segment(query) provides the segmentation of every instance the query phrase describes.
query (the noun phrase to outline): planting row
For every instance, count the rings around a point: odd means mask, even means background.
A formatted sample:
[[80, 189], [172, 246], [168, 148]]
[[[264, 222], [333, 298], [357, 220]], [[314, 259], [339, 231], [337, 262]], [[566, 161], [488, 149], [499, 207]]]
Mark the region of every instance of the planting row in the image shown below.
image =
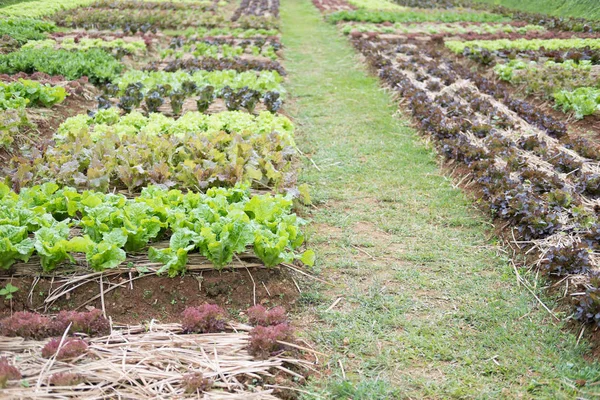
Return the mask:
[[454, 36], [465, 34], [477, 34], [482, 35], [486, 34], [513, 33], [524, 34], [530, 32], [546, 32], [546, 28], [536, 25], [526, 25], [518, 23], [482, 23], [478, 24], [472, 23], [402, 23], [398, 22], [393, 24], [389, 23], [382, 24], [364, 23], [346, 23], [341, 26], [341, 30], [345, 35], [354, 32], [370, 32], [392, 34], [429, 34], [434, 35], [445, 34]]
[[[540, 254], [540, 265], [551, 275], [590, 274], [597, 263], [592, 255], [600, 246], [596, 233], [599, 226], [595, 210], [596, 199], [600, 192], [600, 169], [596, 160], [600, 157], [595, 147], [583, 139], [573, 139], [568, 136], [566, 126], [523, 101], [515, 99], [511, 94], [481, 75], [446, 58], [443, 52], [412, 43], [373, 38], [354, 40], [355, 44], [386, 83], [399, 92], [421, 127], [436, 138], [440, 152], [448, 158], [462, 162], [468, 167], [469, 174], [480, 186], [480, 195], [488, 201], [494, 217], [511, 222], [515, 237], [535, 244]], [[584, 320], [593, 319], [600, 306], [589, 291], [580, 302], [577, 317]]]
[[232, 58], [247, 55], [258, 57], [270, 58], [272, 60], [276, 60], [278, 57], [273, 47], [268, 47], [262, 48], [253, 45], [247, 46], [238, 46], [225, 44], [223, 45], [211, 45], [203, 43], [185, 46], [181, 50], [168, 49], [161, 52], [161, 59], [171, 58], [180, 59], [185, 56], [190, 55], [197, 57], [205, 56], [213, 58]]
[[340, 11], [327, 15], [327, 20], [332, 23], [336, 23], [346, 21], [350, 21], [374, 23], [407, 23], [430, 22], [442, 22], [446, 23], [457, 22], [483, 22], [487, 23], [498, 22], [508, 22], [510, 19], [501, 15], [479, 12], [444, 10], [429, 10], [410, 9], [400, 12], [359, 9], [350, 11]]
[[[75, 255], [83, 255], [78, 261], [97, 271], [118, 267], [127, 260], [127, 254], [144, 251], [150, 260], [163, 266], [157, 272], [175, 276], [186, 272], [188, 253], [198, 251], [218, 269], [230, 263], [235, 255], [246, 252], [248, 245], [265, 265], [271, 267], [283, 262], [291, 262], [298, 257], [294, 251], [304, 242], [299, 226], [304, 222], [291, 212], [292, 200], [281, 196], [263, 195], [250, 196], [248, 190], [238, 187], [227, 189], [210, 188], [205, 194], [190, 192], [170, 191], [154, 186], [147, 187], [133, 200], [121, 195], [89, 191], [79, 192], [70, 188], [59, 189], [57, 184], [50, 184], [23, 189], [17, 194], [0, 185], [0, 212], [2, 216], [2, 246], [0, 253], [1, 266], [5, 269], [19, 261], [26, 262], [34, 255], [39, 258], [43, 271], [52, 271], [62, 263], [75, 262]], [[167, 247], [145, 247], [170, 237]], [[302, 257], [303, 261], [310, 262], [313, 254], [307, 251]]]
[[188, 99], [194, 101], [196, 109], [204, 113], [217, 98], [224, 98], [227, 110], [234, 111], [244, 108], [252, 113], [261, 100], [268, 111], [277, 112], [281, 106], [283, 89], [281, 85], [282, 79], [278, 73], [269, 71], [236, 73], [232, 70], [206, 72], [206, 70], [201, 70], [191, 73], [181, 71], [173, 72], [153, 71], [155, 72], [130, 71], [104, 87], [105, 95], [99, 97], [99, 108], [106, 108], [116, 103], [112, 98], [119, 98], [118, 106], [126, 112], [139, 108], [143, 104], [147, 112], [156, 112], [168, 100], [175, 115], [179, 115]]
[[74, 28], [120, 30], [131, 33], [142, 32], [156, 32], [157, 30], [172, 29], [180, 30], [189, 27], [222, 28], [267, 29], [276, 28], [279, 9], [279, 0], [243, 0], [235, 11], [231, 7], [232, 3], [221, 2], [203, 3], [147, 3], [139, 8], [137, 1], [122, 1], [115, 3], [102, 1], [94, 3], [91, 8], [79, 8], [58, 12], [51, 17], [58, 25]]
[[[25, 369], [21, 372], [15, 365], [21, 364], [25, 366], [36, 358], [43, 363], [47, 358], [60, 364], [69, 363], [72, 370], [57, 372], [47, 371], [49, 376], [43, 378], [43, 385], [54, 386], [56, 390], [77, 386], [79, 395], [92, 388], [94, 384], [89, 373], [83, 372], [90, 361], [106, 351], [106, 344], [114, 345], [116, 336], [127, 335], [130, 351], [132, 342], [138, 342], [131, 332], [120, 331], [112, 326], [109, 320], [97, 309], [87, 312], [62, 311], [54, 318], [35, 313], [25, 312], [18, 312], [7, 318], [0, 320], [0, 332], [7, 337], [22, 337], [28, 339], [28, 359], [10, 354], [10, 358], [0, 357], [0, 388], [4, 389], [13, 381], [21, 380], [21, 384], [38, 378], [31, 369]], [[259, 305], [248, 308], [245, 313], [247, 320], [251, 326], [232, 324], [226, 311], [217, 305], [205, 303], [199, 306], [186, 308], [179, 316], [181, 323], [170, 326], [184, 335], [210, 334], [232, 332], [236, 326], [244, 332], [248, 332], [242, 344], [244, 351], [258, 360], [266, 360], [280, 355], [284, 352], [293, 352], [294, 331], [290, 324], [284, 308], [276, 307], [269, 309]], [[200, 372], [189, 371], [193, 367], [188, 365], [177, 379], [182, 389], [181, 394], [193, 395], [209, 391], [220, 374], [211, 379], [207, 378]], [[85, 366], [78, 373], [72, 372], [75, 366]], [[49, 341], [43, 340], [51, 336]], [[185, 349], [189, 353], [193, 349]]]
[[13, 158], [3, 169], [4, 174], [14, 188], [51, 181], [64, 185], [105, 191], [125, 189], [134, 194], [150, 183], [191, 190], [204, 190], [216, 186], [233, 186], [238, 183], [247, 183], [260, 190], [290, 191], [294, 194], [296, 182], [294, 164], [296, 152], [292, 136], [292, 125], [288, 119], [265, 112], [256, 117], [240, 112], [220, 113], [209, 116], [189, 111], [176, 121], [157, 113], [146, 117], [136, 112], [119, 118], [115, 109], [98, 111], [95, 117], [77, 116], [66, 121], [55, 136], [56, 144], [35, 149], [22, 156]]

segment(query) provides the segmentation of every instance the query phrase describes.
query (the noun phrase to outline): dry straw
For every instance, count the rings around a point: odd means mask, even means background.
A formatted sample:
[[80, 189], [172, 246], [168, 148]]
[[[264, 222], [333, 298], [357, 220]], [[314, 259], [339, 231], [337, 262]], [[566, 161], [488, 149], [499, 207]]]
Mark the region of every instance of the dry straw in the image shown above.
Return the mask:
[[[296, 376], [302, 376], [295, 371], [311, 369], [312, 362], [291, 358], [284, 353], [265, 360], [254, 359], [247, 351], [250, 327], [245, 325], [230, 325], [234, 332], [210, 334], [183, 334], [179, 324], [160, 324], [152, 322], [148, 326], [114, 327], [110, 335], [104, 337], [87, 339], [89, 346], [87, 354], [69, 362], [43, 358], [40, 352], [46, 341], [34, 341], [15, 338], [0, 337], [0, 356], [5, 357], [22, 372], [23, 378], [20, 382], [12, 381], [0, 392], [3, 399], [169, 399], [190, 398], [215, 399], [276, 399], [272, 388], [260, 386], [263, 380], [277, 373]], [[186, 374], [198, 372], [213, 382], [208, 392], [187, 394], [181, 378]], [[49, 386], [49, 379], [55, 373], [72, 373], [80, 375], [84, 380], [76, 386]], [[24, 387], [22, 381], [27, 381], [29, 387]]]

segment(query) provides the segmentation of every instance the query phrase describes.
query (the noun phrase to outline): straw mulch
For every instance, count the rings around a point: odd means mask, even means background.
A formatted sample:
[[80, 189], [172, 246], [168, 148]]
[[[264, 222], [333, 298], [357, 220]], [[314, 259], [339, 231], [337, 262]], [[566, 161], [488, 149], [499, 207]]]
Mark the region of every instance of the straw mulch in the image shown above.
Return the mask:
[[[114, 329], [110, 335], [97, 338], [86, 338], [89, 347], [86, 355], [68, 362], [43, 358], [40, 351], [47, 341], [36, 341], [17, 338], [0, 337], [0, 357], [7, 357], [10, 363], [18, 368], [23, 376], [21, 381], [10, 381], [6, 389], [0, 389], [0, 398], [7, 399], [174, 399], [188, 398], [233, 400], [238, 399], [277, 399], [269, 385], [261, 384], [264, 379], [278, 373], [302, 377], [288, 367], [310, 369], [311, 362], [285, 357], [285, 353], [265, 360], [254, 359], [247, 351], [250, 327], [245, 325], [233, 325], [234, 332], [210, 334], [182, 334], [180, 324], [151, 324], [149, 326], [138, 326]], [[181, 380], [185, 374], [198, 372], [212, 381], [212, 386], [206, 393], [186, 393]], [[57, 373], [74, 373], [83, 377], [83, 382], [75, 386], [60, 387], [48, 385], [50, 377]], [[22, 381], [28, 382], [29, 387], [24, 387]]]

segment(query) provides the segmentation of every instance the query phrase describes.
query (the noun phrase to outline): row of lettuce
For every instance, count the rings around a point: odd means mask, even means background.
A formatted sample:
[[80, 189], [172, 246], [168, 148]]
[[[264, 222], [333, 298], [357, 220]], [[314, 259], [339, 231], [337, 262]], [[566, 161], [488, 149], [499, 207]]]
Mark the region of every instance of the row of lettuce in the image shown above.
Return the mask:
[[[179, 1], [175, 2], [92, 1], [62, 2], [53, 0], [31, 15], [55, 20], [24, 18], [27, 13], [10, 6], [0, 10], [0, 14], [11, 16], [0, 21], [0, 72], [7, 82], [0, 85], [0, 141], [7, 156], [1, 172], [6, 183], [0, 185], [0, 268], [7, 269], [24, 262], [39, 264], [46, 273], [69, 264], [98, 271], [128, 265], [132, 255], [147, 257], [159, 272], [173, 276], [186, 272], [189, 253], [197, 253], [220, 269], [248, 252], [268, 267], [298, 260], [310, 265], [315, 261], [312, 250], [301, 253], [303, 220], [293, 213], [295, 199], [308, 200], [308, 191], [296, 184], [296, 150], [293, 125], [288, 118], [277, 113], [284, 99], [283, 70], [278, 62], [280, 46], [277, 36], [276, 10], [267, 8], [264, 16], [253, 15], [257, 4], [218, 2]], [[86, 78], [100, 89], [94, 110], [66, 119], [50, 138], [14, 140], [36, 129], [27, 119], [31, 107], [55, 107], [70, 95], [61, 82]], [[171, 32], [172, 39], [166, 41], [156, 29], [187, 28], [186, 32]], [[207, 30], [227, 37], [201, 37]], [[35, 78], [39, 73], [48, 74], [43, 84]], [[25, 74], [32, 79], [13, 79], [14, 74]], [[75, 33], [56, 26], [79, 28]], [[85, 28], [110, 29], [106, 31], [90, 31]]]
[[444, 43], [452, 52], [470, 57], [485, 66], [495, 66], [494, 72], [498, 78], [516, 86], [523, 87], [528, 95], [534, 95], [545, 101], [552, 101], [556, 109], [574, 115], [577, 119], [600, 114], [600, 80], [592, 67], [600, 61], [600, 37], [596, 32], [600, 27], [599, 23], [578, 18], [560, 18], [517, 12], [500, 7], [492, 7], [469, 1], [437, 0], [426, 2], [417, 2], [409, 0], [383, 1], [362, 1], [348, 0], [349, 8], [327, 14], [327, 20], [341, 25], [342, 32], [346, 34], [375, 33], [416, 37], [420, 35], [432, 35], [438, 38], [448, 38]]
[[[600, 292], [597, 254], [600, 244], [598, 233], [598, 200], [600, 195], [599, 148], [586, 132], [567, 115], [548, 110], [546, 100], [552, 100], [557, 111], [573, 112], [578, 119], [597, 113], [600, 97], [597, 67], [600, 63], [600, 35], [594, 31], [599, 25], [575, 19], [538, 18], [531, 15], [515, 14], [509, 22], [505, 13], [492, 14], [452, 7], [453, 1], [446, 1], [448, 8], [402, 12], [364, 8], [334, 12], [325, 17], [340, 26], [385, 84], [399, 93], [406, 107], [422, 130], [435, 139], [439, 151], [446, 159], [463, 164], [468, 186], [490, 210], [491, 214], [527, 259], [547, 274], [568, 282], [575, 308], [573, 318], [600, 325]], [[591, 138], [596, 139], [597, 129], [591, 126]], [[431, 0], [433, 8], [441, 1]]]

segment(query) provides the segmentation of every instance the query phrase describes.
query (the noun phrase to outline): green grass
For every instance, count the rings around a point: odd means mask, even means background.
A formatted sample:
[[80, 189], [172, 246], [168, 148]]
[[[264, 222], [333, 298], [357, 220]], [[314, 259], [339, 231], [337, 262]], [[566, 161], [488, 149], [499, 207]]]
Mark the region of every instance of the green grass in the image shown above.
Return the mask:
[[[583, 341], [577, 346], [575, 335], [554, 320], [523, 287], [517, 287], [513, 270], [496, 246], [485, 239], [490, 224], [439, 170], [434, 152], [423, 143], [404, 117], [395, 118], [396, 103], [363, 68], [347, 40], [322, 19], [309, 0], [285, 0], [281, 10], [289, 93], [295, 96], [287, 109], [299, 127], [298, 141], [302, 150], [318, 167], [306, 159], [302, 180], [311, 186], [315, 207], [305, 211], [312, 220], [309, 243], [317, 252], [321, 276], [336, 284], [310, 287], [302, 295], [304, 334], [331, 356], [325, 360], [324, 375], [310, 381], [307, 398], [346, 399], [531, 398], [550, 399], [593, 398], [600, 386], [576, 388], [575, 380], [599, 381], [600, 365], [587, 363], [582, 357], [589, 349]], [[536, 289], [550, 308], [556, 307], [555, 301]], [[330, 312], [326, 310], [339, 296], [343, 298]]]
[[550, 15], [559, 16], [581, 17], [592, 20], [600, 20], [600, 3], [596, 0], [508, 0], [474, 0], [485, 3], [496, 5], [500, 5], [517, 10], [538, 13], [545, 13]]

